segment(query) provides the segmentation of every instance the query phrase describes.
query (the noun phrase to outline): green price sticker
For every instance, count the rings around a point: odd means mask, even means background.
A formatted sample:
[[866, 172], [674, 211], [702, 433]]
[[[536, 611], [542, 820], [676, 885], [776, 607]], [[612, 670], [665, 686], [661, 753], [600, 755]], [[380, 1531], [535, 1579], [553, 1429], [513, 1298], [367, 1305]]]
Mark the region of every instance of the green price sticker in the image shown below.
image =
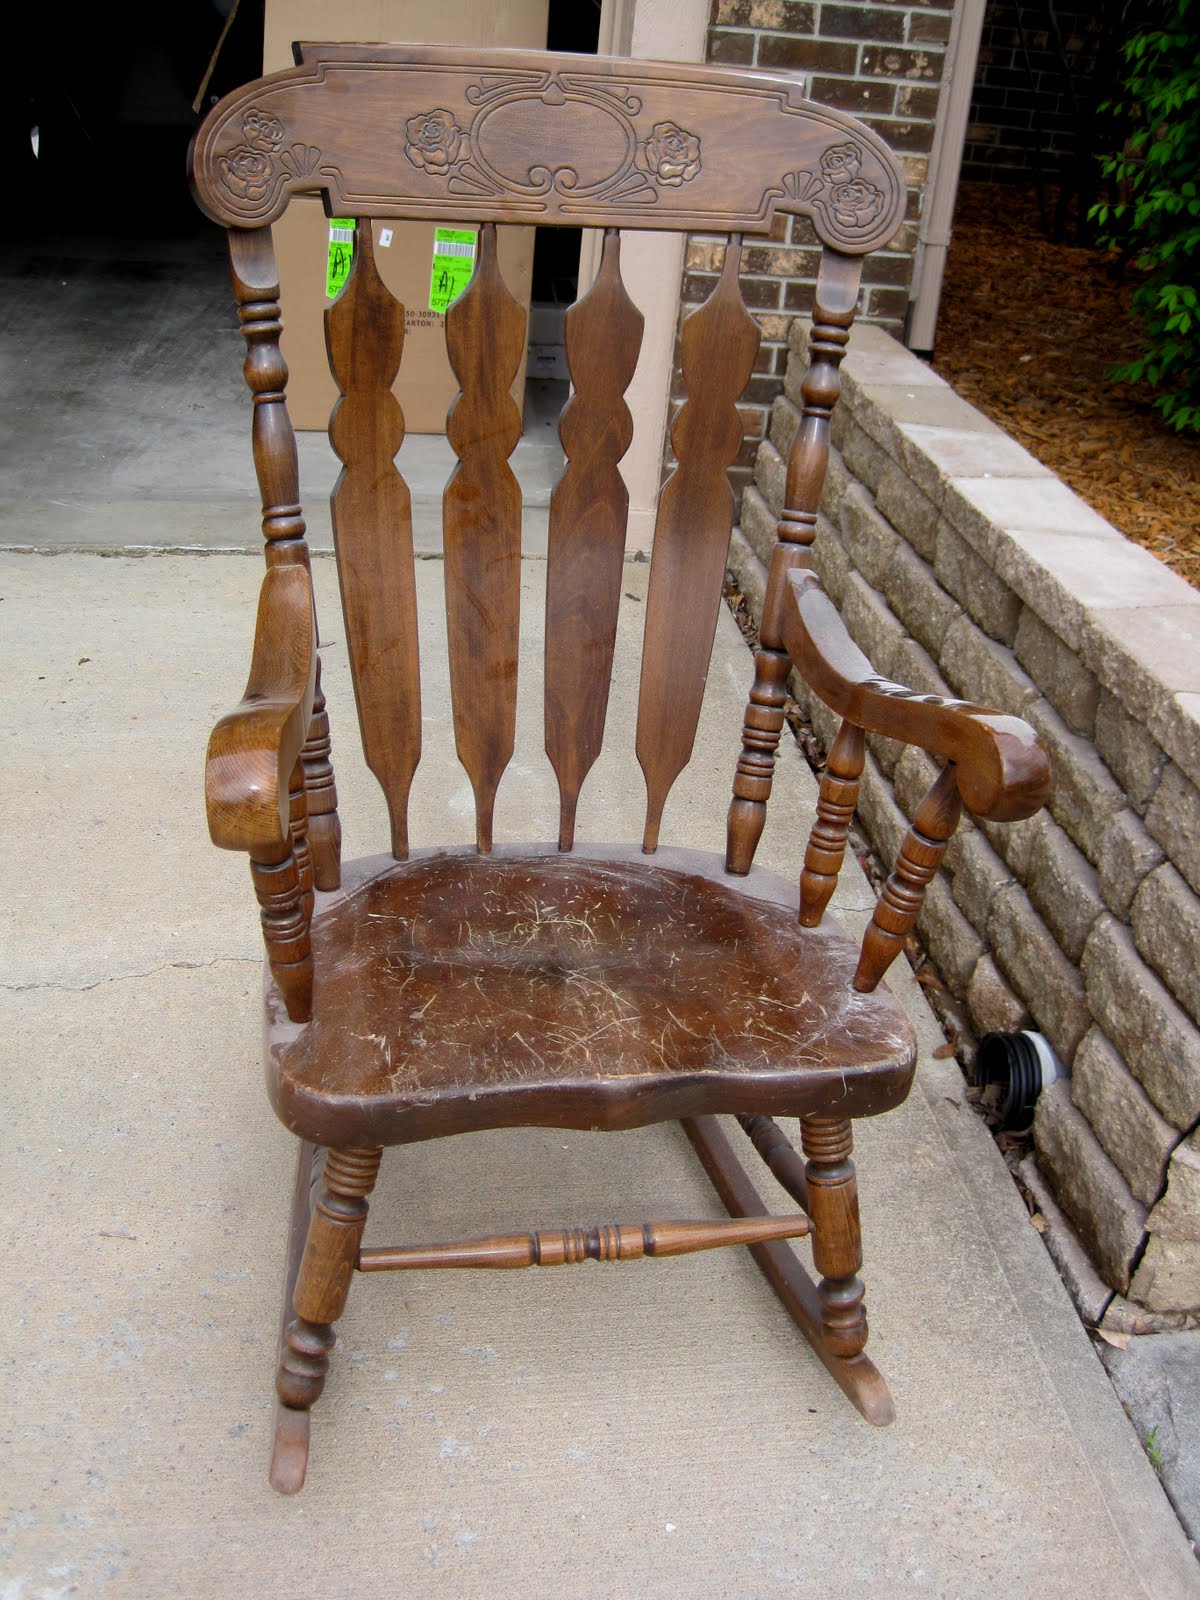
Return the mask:
[[443, 314], [467, 287], [473, 273], [477, 234], [472, 230], [458, 230], [439, 227], [435, 229], [434, 238], [429, 299], [429, 309]]
[[325, 293], [327, 298], [333, 298], [339, 294], [349, 274], [353, 258], [354, 218], [331, 218], [329, 224], [328, 261]]

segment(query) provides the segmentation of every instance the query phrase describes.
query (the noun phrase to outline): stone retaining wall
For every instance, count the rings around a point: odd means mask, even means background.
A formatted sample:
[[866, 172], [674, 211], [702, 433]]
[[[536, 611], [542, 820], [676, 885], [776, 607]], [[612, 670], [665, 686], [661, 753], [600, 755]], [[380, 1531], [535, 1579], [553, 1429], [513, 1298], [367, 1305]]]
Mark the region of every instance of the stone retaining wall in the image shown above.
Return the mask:
[[[979, 1032], [1035, 1026], [1072, 1073], [1042, 1096], [1034, 1131], [1038, 1163], [1110, 1289], [1157, 1314], [1200, 1309], [1200, 765], [1200, 594], [1124, 537], [880, 328], [863, 325], [853, 336], [833, 432], [835, 445], [815, 553], [817, 568], [855, 638], [881, 674], [923, 691], [956, 695], [1030, 720], [1051, 753], [1055, 790], [1047, 812], [1008, 828], [965, 821], [928, 896], [919, 927], [933, 960]], [[754, 609], [760, 606], [805, 364], [802, 327], [795, 328], [787, 376], [734, 534], [731, 562]], [[858, 817], [889, 866], [936, 766], [924, 753], [871, 737]], [[797, 684], [798, 696], [828, 744], [835, 720]]]

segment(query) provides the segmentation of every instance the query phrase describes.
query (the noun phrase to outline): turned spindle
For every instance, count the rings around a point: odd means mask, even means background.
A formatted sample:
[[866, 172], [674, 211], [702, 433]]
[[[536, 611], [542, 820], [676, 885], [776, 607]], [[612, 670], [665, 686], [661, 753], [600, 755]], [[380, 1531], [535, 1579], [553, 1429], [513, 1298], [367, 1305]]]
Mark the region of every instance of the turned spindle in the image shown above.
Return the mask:
[[784, 719], [787, 679], [791, 664], [783, 643], [783, 617], [788, 573], [811, 564], [819, 507], [829, 459], [831, 414], [840, 392], [839, 368], [844, 357], [855, 310], [862, 263], [826, 252], [819, 271], [809, 343], [810, 365], [801, 387], [802, 415], [788, 458], [784, 505], [777, 527], [777, 542], [772, 556], [755, 663], [755, 676], [746, 712], [727, 825], [727, 871], [748, 874], [763, 830]]
[[306, 740], [301, 754], [307, 812], [308, 836], [315, 887], [323, 891], [336, 890], [340, 884], [341, 856], [341, 833], [335, 777], [331, 759], [331, 741], [329, 720], [321, 684], [321, 664], [318, 656], [312, 715]]
[[823, 1337], [832, 1354], [845, 1358], [859, 1354], [866, 1343], [868, 1328], [863, 1302], [864, 1290], [858, 1274], [862, 1259], [855, 1167], [851, 1158], [852, 1136], [850, 1120], [807, 1117], [801, 1123], [802, 1145], [806, 1158], [806, 1182], [813, 1233], [813, 1263], [822, 1276], [818, 1286]]
[[800, 884], [800, 923], [807, 928], [819, 924], [836, 887], [858, 798], [859, 784], [865, 761], [865, 737], [862, 729], [844, 719], [830, 751], [819, 788], [816, 819], [808, 842]]
[[334, 1339], [333, 1327], [345, 1308], [368, 1212], [368, 1200], [377, 1178], [382, 1152], [379, 1148], [328, 1150], [293, 1296], [294, 1318], [289, 1322], [276, 1382], [278, 1397], [285, 1406], [307, 1410], [322, 1392]]
[[861, 992], [872, 992], [900, 951], [920, 912], [927, 887], [938, 869], [962, 813], [955, 764], [947, 764], [919, 807], [903, 843], [895, 867], [884, 888], [866, 932], [853, 984]]
[[250, 861], [252, 882], [260, 906], [262, 927], [270, 968], [283, 996], [289, 1018], [296, 1023], [306, 1022], [311, 1015], [313, 967], [305, 892], [290, 834], [273, 852], [262, 851]]

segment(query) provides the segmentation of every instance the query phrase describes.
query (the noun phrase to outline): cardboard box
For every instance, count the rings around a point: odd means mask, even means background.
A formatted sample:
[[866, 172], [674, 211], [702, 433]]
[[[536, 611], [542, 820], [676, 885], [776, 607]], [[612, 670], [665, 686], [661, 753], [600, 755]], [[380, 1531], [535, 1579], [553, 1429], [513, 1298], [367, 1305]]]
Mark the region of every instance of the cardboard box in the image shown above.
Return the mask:
[[[330, 42], [395, 40], [540, 48], [545, 46], [548, 0], [439, 0], [436, 8], [410, 0], [343, 0], [333, 9], [323, 0], [265, 0], [264, 72], [293, 66], [293, 40]], [[298, 429], [325, 430], [337, 393], [325, 352], [323, 319], [330, 225], [318, 198], [295, 198], [273, 229], [280, 280], [284, 330], [281, 345], [289, 367], [288, 402], [293, 424]], [[458, 389], [444, 346], [444, 317], [429, 310], [434, 223], [374, 223], [379, 275], [406, 310], [404, 353], [394, 390], [410, 433], [445, 433], [447, 410]], [[502, 227], [498, 234], [499, 264], [508, 289], [528, 309], [532, 274], [534, 228]], [[523, 401], [525, 359], [511, 389], [519, 406]], [[381, 230], [391, 229], [391, 244], [380, 245]]]

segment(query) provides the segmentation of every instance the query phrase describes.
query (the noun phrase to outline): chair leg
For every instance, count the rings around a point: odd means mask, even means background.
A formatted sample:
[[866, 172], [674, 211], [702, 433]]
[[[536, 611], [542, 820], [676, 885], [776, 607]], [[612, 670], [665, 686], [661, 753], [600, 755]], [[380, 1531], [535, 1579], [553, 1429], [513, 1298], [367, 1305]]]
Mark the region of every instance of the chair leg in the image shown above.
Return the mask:
[[868, 1329], [863, 1303], [864, 1287], [857, 1273], [862, 1264], [861, 1238], [855, 1168], [851, 1158], [852, 1136], [850, 1120], [809, 1117], [801, 1121], [801, 1143], [805, 1155], [810, 1218], [813, 1225], [813, 1263], [822, 1276], [818, 1286], [824, 1340], [832, 1353], [844, 1359], [858, 1355], [866, 1344]]
[[[895, 1408], [886, 1383], [860, 1345], [858, 1353], [847, 1357], [835, 1353], [828, 1342], [824, 1298], [785, 1241], [771, 1241], [748, 1248], [779, 1300], [837, 1384], [869, 1423], [883, 1427], [895, 1420]], [[685, 1119], [682, 1125], [725, 1206], [733, 1216], [765, 1216], [767, 1208], [714, 1116]], [[815, 1206], [811, 1198], [806, 1208], [815, 1223]], [[827, 1223], [826, 1240], [831, 1234]]]
[[[286, 1323], [276, 1381], [277, 1400], [275, 1444], [270, 1477], [272, 1486], [285, 1493], [295, 1493], [303, 1485], [308, 1453], [308, 1411], [322, 1392], [335, 1339], [333, 1327], [345, 1308], [368, 1211], [368, 1199], [377, 1177], [382, 1153], [381, 1149], [329, 1149], [310, 1218], [291, 1300], [292, 1317]], [[303, 1146], [293, 1214], [293, 1237], [297, 1232], [297, 1210], [303, 1208], [303, 1154]]]

